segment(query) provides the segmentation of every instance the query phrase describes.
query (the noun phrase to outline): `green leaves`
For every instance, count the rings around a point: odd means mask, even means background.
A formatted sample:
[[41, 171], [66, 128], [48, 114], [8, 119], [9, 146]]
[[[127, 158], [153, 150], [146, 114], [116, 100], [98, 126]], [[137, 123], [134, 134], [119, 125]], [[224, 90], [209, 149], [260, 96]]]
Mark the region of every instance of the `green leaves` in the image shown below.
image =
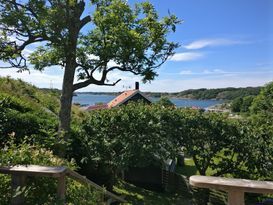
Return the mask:
[[173, 119], [178, 124], [178, 118], [171, 109], [169, 110], [161, 111], [161, 106], [149, 106], [133, 104], [128, 105], [117, 109], [106, 110], [90, 113], [89, 117], [83, 124], [83, 132], [82, 137], [84, 152], [90, 160], [96, 158], [101, 160], [99, 161], [120, 169], [125, 169], [131, 166], [144, 166], [148, 164], [155, 163], [155, 158], [157, 159], [157, 163], [162, 162], [174, 155], [176, 148], [170, 141], [175, 141], [175, 133], [177, 129], [173, 126], [170, 126]]
[[[81, 1], [69, 0], [71, 1], [52, 1], [48, 2], [44, 0], [29, 0], [25, 2], [0, 0], [0, 7], [1, 14], [0, 23], [2, 30], [0, 34], [0, 47], [2, 51], [0, 58], [8, 62], [13, 66], [23, 69], [27, 69], [27, 59], [37, 70], [42, 70], [46, 67], [57, 65], [66, 66], [68, 60], [74, 59], [73, 65], [73, 69], [78, 69], [79, 75], [79, 80], [91, 80], [90, 83], [98, 84], [105, 83], [106, 76], [103, 77], [102, 82], [94, 80], [93, 72], [96, 71], [100, 72], [105, 71], [104, 75], [113, 70], [127, 71], [142, 76], [144, 81], [148, 81], [153, 80], [156, 75], [155, 69], [167, 60], [168, 57], [174, 54], [174, 49], [178, 47], [178, 44], [168, 41], [166, 37], [168, 33], [175, 32], [175, 26], [181, 22], [176, 16], [170, 14], [162, 19], [160, 19], [153, 5], [148, 2], [144, 2], [137, 4], [134, 9], [124, 0], [109, 0], [91, 1], [95, 8], [91, 16], [80, 17], [85, 8], [85, 3]], [[23, 51], [28, 46], [38, 42], [43, 42], [41, 47], [36, 47], [35, 52], [29, 56], [25, 56]], [[109, 69], [106, 73], [107, 66], [110, 61], [113, 61], [118, 65]], [[85, 25], [92, 20], [93, 25], [88, 27]], [[95, 56], [96, 59], [90, 59], [90, 56]], [[6, 37], [11, 36], [15, 41]], [[80, 33], [83, 27], [87, 28]]]
[[[174, 18], [174, 16], [166, 17], [161, 22], [154, 8], [150, 3], [146, 2], [137, 5], [135, 9], [130, 8], [127, 2], [122, 0], [118, 0], [112, 1], [108, 0], [106, 1], [98, 1], [96, 10], [93, 16], [93, 21], [95, 25], [94, 29], [90, 31], [88, 35], [81, 37], [82, 44], [78, 47], [90, 56], [95, 56], [98, 58], [93, 60], [94, 67], [90, 67], [88, 61], [82, 63], [92, 70], [97, 67], [98, 70], [103, 70], [103, 66], [107, 66], [108, 62], [113, 61], [117, 64], [113, 70], [117, 70], [126, 71], [143, 76], [143, 81], [148, 81], [153, 80], [156, 75], [155, 69], [167, 60], [168, 56], [172, 55], [174, 50], [179, 45], [167, 41], [166, 36], [170, 31], [169, 28], [180, 22], [179, 20]], [[83, 72], [87, 71], [83, 68]]]
[[163, 163], [166, 159], [175, 157], [179, 150], [184, 147], [186, 154], [192, 157], [200, 174], [205, 175], [209, 173], [217, 176], [229, 174], [238, 177], [253, 178], [258, 177], [263, 177], [271, 175], [271, 165], [273, 148], [272, 125], [266, 124], [260, 125], [252, 121], [247, 120], [242, 122], [230, 119], [225, 115], [214, 113], [206, 113], [199, 111], [187, 109], [178, 109], [166, 106], [154, 105], [130, 104], [116, 109], [96, 111], [92, 111], [85, 122], [83, 122], [83, 131], [79, 139], [81, 142], [81, 154], [87, 164], [96, 162], [104, 164], [105, 167], [111, 167], [118, 170], [123, 170], [133, 166], [140, 167], [155, 163]]
[[[54, 0], [50, 1], [42, 0], [28, 0], [24, 1], [14, 0], [0, 0], [0, 51], [0, 59], [8, 63], [13, 67], [19, 68], [20, 71], [28, 69], [29, 64], [34, 65], [34, 68], [41, 71], [47, 67], [58, 66], [64, 68], [63, 93], [61, 100], [60, 121], [60, 130], [68, 131], [70, 124], [71, 108], [71, 104], [65, 102], [70, 102], [74, 91], [92, 84], [114, 86], [122, 79], [117, 80], [109, 84], [109, 73], [113, 71], [120, 71], [129, 72], [143, 77], [143, 82], [151, 81], [157, 76], [156, 68], [160, 67], [174, 52], [178, 44], [167, 40], [167, 34], [175, 30], [175, 25], [181, 22], [173, 15], [160, 20], [157, 13], [152, 5], [148, 2], [143, 2], [132, 9], [126, 0], [95, 0], [91, 1], [93, 8], [87, 11], [86, 6], [86, 1], [82, 0]], [[32, 55], [25, 55], [25, 51], [28, 46], [32, 48]], [[74, 84], [74, 78], [76, 73], [79, 82]], [[39, 47], [34, 43], [40, 43]], [[116, 64], [111, 67], [111, 63]]]
[[273, 117], [273, 82], [269, 83], [261, 90], [261, 91], [259, 95], [255, 98], [251, 107], [251, 110], [253, 114], [257, 114], [268, 115], [268, 117]]

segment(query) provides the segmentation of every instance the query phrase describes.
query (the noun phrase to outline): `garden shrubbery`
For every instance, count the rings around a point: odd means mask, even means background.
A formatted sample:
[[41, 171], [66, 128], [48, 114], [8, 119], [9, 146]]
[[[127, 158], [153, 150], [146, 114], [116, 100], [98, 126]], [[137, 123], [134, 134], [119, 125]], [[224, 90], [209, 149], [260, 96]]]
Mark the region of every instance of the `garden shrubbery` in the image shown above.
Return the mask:
[[[9, 137], [9, 142], [3, 145], [0, 150], [0, 166], [23, 165], [27, 165], [31, 164], [49, 166], [66, 166], [71, 169], [75, 169], [76, 165], [73, 161], [69, 162], [53, 155], [52, 151], [32, 145], [28, 144], [24, 142], [17, 145], [14, 142], [14, 136], [10, 135]], [[57, 186], [57, 182], [55, 179], [47, 177], [36, 177], [34, 178], [28, 178], [28, 183], [26, 187], [20, 187], [16, 194], [22, 193], [25, 197], [25, 204], [33, 205], [34, 204], [45, 204], [43, 205], [61, 204], [61, 202], [57, 200], [56, 196]], [[88, 204], [91, 205], [96, 205], [102, 202], [103, 194], [93, 190], [92, 188], [70, 179], [67, 179], [66, 202], [67, 204], [84, 205]], [[12, 197], [11, 183], [11, 179], [10, 175], [0, 174], [0, 199], [1, 205], [9, 204]]]
[[[209, 113], [197, 110], [177, 108], [163, 104], [146, 105], [141, 103], [133, 103], [113, 109], [94, 111], [85, 114], [78, 109], [73, 109], [73, 121], [70, 138], [66, 143], [68, 159], [75, 158], [80, 172], [111, 189], [117, 178], [118, 173], [133, 167], [143, 167], [151, 165], [160, 165], [170, 158], [174, 159], [181, 149], [189, 156], [193, 158], [196, 167], [200, 174], [205, 175], [225, 176], [226, 175], [240, 178], [261, 179], [272, 179], [273, 144], [272, 82], [254, 100], [250, 110], [250, 116], [240, 119], [230, 119], [227, 114]], [[58, 124], [57, 113], [58, 107], [57, 96], [42, 92], [30, 85], [9, 79], [0, 79], [0, 166], [14, 164], [65, 165], [74, 169], [76, 165], [53, 155], [57, 150], [58, 145], [57, 130]], [[56, 198], [55, 194], [56, 182], [47, 178], [42, 178], [36, 181], [31, 180], [30, 186], [23, 190], [29, 204], [33, 204], [35, 200], [41, 200], [41, 204], [54, 204]], [[73, 204], [96, 204], [100, 197], [94, 192], [76, 182], [68, 181], [67, 201]], [[6, 175], [0, 175], [0, 201], [7, 205], [11, 197], [10, 178]], [[8, 93], [14, 89], [14, 96]]]
[[89, 170], [93, 168], [98, 172], [102, 172], [101, 167], [107, 170], [108, 178], [115, 176], [119, 171], [126, 170], [131, 167], [142, 167], [154, 164], [162, 164], [167, 158], [175, 158], [176, 154], [183, 148], [186, 153], [193, 158], [197, 169], [201, 175], [212, 174], [216, 176], [230, 175], [247, 178], [268, 177], [271, 165], [272, 155], [271, 156], [273, 141], [272, 132], [269, 125], [265, 126], [258, 126], [255, 120], [249, 119], [239, 120], [229, 119], [227, 115], [214, 113], [205, 113], [201, 111], [188, 109], [178, 109], [170, 107], [163, 107], [159, 105], [147, 105], [136, 103], [132, 103], [115, 109], [95, 111], [90, 112], [87, 118], [81, 125], [73, 142], [76, 149], [72, 152], [82, 168]]
[[[52, 134], [57, 131], [58, 123], [58, 119], [56, 114], [48, 108], [54, 106], [48, 104], [47, 108], [42, 102], [38, 102], [40, 98], [45, 99], [44, 95], [38, 89], [32, 86], [22, 82], [13, 80], [6, 78], [0, 78], [0, 143], [6, 142], [6, 136], [11, 133], [15, 133], [16, 138], [15, 142], [20, 143], [27, 135], [29, 140], [36, 142], [39, 144], [44, 144], [47, 148], [48, 144], [47, 145], [48, 139], [51, 139]], [[58, 103], [55, 102], [55, 107], [58, 107]], [[51, 97], [52, 101], [54, 101], [55, 97]], [[13, 88], [12, 94], [7, 91], [11, 91]], [[23, 91], [18, 88], [22, 87]], [[32, 97], [35, 95], [37, 97]], [[38, 98], [37, 96], [41, 96]]]

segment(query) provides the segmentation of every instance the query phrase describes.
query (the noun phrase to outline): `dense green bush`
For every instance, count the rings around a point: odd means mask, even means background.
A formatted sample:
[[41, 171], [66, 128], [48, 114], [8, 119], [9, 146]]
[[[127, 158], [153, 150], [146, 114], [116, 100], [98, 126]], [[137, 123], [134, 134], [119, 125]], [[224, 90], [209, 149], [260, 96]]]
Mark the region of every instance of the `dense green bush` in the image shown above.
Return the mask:
[[74, 157], [87, 163], [82, 167], [88, 167], [88, 171], [95, 167], [95, 171], [100, 173], [104, 172], [107, 176], [108, 180], [115, 176], [118, 171], [125, 170], [131, 167], [141, 167], [153, 164], [161, 165], [166, 159], [174, 157], [177, 151], [176, 140], [176, 136], [181, 134], [180, 128], [181, 122], [178, 113], [172, 108], [165, 108], [163, 113], [161, 106], [148, 106], [141, 104], [136, 104], [132, 103], [117, 109], [103, 110], [91, 112], [87, 118], [82, 124], [82, 129], [77, 131], [76, 137], [78, 140], [74, 142]]
[[179, 116], [175, 113], [173, 109], [167, 109], [167, 107], [163, 113], [161, 106], [150, 106], [134, 104], [130, 104], [119, 109], [104, 110], [96, 112], [91, 112], [87, 120], [83, 124], [84, 145], [88, 151], [90, 160], [101, 160], [119, 168], [124, 168], [130, 166], [146, 166], [147, 164], [156, 163], [155, 158], [156, 158], [161, 162], [172, 156], [173, 156], [175, 148], [171, 142], [171, 139], [174, 139], [178, 132], [176, 124], [179, 124]]
[[34, 86], [19, 79], [15, 80], [9, 77], [3, 78], [0, 77], [0, 93], [15, 97], [15, 98], [20, 99], [27, 103], [27, 104], [31, 105], [32, 108], [40, 108], [42, 107], [49, 110], [50, 111], [55, 114], [57, 114], [59, 109], [59, 93], [53, 90], [41, 90]]
[[269, 83], [262, 89], [262, 90], [259, 95], [255, 98], [251, 107], [251, 110], [253, 114], [260, 114], [264, 116], [269, 116], [267, 117], [273, 118], [273, 82]]
[[162, 97], [155, 103], [158, 104], [164, 107], [175, 107], [175, 104], [171, 102], [171, 100], [167, 97]]
[[237, 124], [230, 120], [225, 115], [212, 113], [205, 113], [201, 111], [188, 109], [178, 109], [171, 107], [163, 107], [159, 105], [148, 105], [132, 103], [125, 106], [109, 110], [92, 111], [82, 125], [77, 131], [76, 138], [73, 142], [74, 151], [72, 151], [74, 157], [80, 162], [85, 162], [82, 166], [88, 173], [92, 169], [96, 172], [104, 172], [108, 180], [115, 176], [117, 172], [128, 169], [130, 167], [144, 167], [152, 164], [156, 164], [160, 166], [169, 158], [175, 158], [177, 154], [182, 148], [186, 148], [186, 152], [194, 159], [196, 167], [201, 174], [205, 175], [209, 168], [215, 170], [214, 175], [222, 175], [227, 173], [231, 173], [236, 169], [238, 164], [233, 155], [241, 150], [236, 141], [241, 137]]
[[[52, 166], [66, 166], [72, 169], [76, 168], [74, 162], [69, 162], [63, 159], [61, 159], [53, 155], [51, 151], [24, 143], [17, 145], [14, 142], [14, 136], [11, 136], [9, 142], [2, 147], [0, 151], [0, 166], [21, 165], [26, 165], [30, 164]], [[56, 180], [48, 177], [42, 177], [38, 178], [28, 178], [27, 185], [26, 187], [22, 187], [18, 190], [17, 195], [20, 191], [25, 197], [25, 204], [33, 205], [34, 204], [42, 204], [46, 205], [59, 204], [58, 200], [56, 198], [57, 183]], [[102, 196], [103, 195], [93, 190], [90, 187], [82, 185], [75, 181], [68, 179], [67, 183], [66, 200], [67, 204], [84, 205], [88, 204], [93, 205], [101, 204]], [[11, 179], [9, 175], [0, 174], [0, 199], [1, 205], [9, 204], [12, 197], [11, 183]]]
[[0, 113], [1, 117], [0, 130], [0, 143], [6, 142], [6, 136], [11, 133], [14, 133], [16, 137], [16, 142], [20, 143], [26, 136], [30, 136], [28, 138], [34, 142], [34, 141], [40, 144], [45, 144], [50, 138], [51, 134], [57, 130], [57, 118], [54, 114], [46, 112], [44, 109], [37, 105], [33, 105], [27, 101], [23, 99], [14, 97], [7, 94], [0, 93]]
[[250, 112], [250, 108], [255, 97], [256, 96], [246, 96], [242, 98], [241, 97], [237, 98], [236, 99], [232, 101], [231, 106], [231, 110], [234, 112], [240, 112], [245, 113]]
[[230, 175], [247, 178], [255, 178], [254, 175], [261, 177], [267, 177], [269, 173], [272, 149], [272, 125], [267, 124], [263, 126], [259, 125], [250, 119], [240, 120], [229, 119], [227, 115], [218, 113], [205, 113], [197, 110], [185, 109], [178, 109], [170, 107], [165, 108], [157, 105], [146, 105], [133, 103], [115, 109], [95, 111], [90, 112], [86, 119], [78, 129], [73, 142], [74, 151], [71, 151], [78, 162], [85, 162], [82, 167], [89, 171], [93, 169], [97, 172], [104, 173], [107, 179], [115, 176], [117, 172], [128, 169], [130, 167], [143, 167], [152, 164], [156, 164], [161, 165], [167, 158], [175, 158], [177, 153], [183, 148], [186, 153], [193, 158], [197, 169], [201, 175], [206, 175], [209, 173], [216, 176]]

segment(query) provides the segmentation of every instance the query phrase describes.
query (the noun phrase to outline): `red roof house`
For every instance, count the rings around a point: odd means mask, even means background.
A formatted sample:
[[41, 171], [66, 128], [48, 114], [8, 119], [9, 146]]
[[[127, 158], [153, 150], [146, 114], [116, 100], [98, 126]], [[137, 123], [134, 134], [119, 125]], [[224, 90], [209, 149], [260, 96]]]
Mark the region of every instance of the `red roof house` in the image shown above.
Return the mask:
[[98, 110], [105, 109], [109, 109], [108, 104], [98, 104], [100, 105], [96, 105], [88, 106], [86, 109], [86, 111]]
[[107, 104], [90, 106], [85, 110], [93, 110], [106, 109], [110, 109], [118, 106], [127, 104], [129, 102], [142, 100], [144, 103], [150, 104], [153, 102], [139, 90], [139, 84], [140, 83], [136, 82], [135, 87], [135, 89], [125, 91], [119, 95]]
[[140, 100], [146, 103], [151, 104], [152, 102], [149, 98], [144, 95], [139, 89], [139, 84], [140, 83], [136, 82], [134, 90], [129, 90], [125, 91], [118, 96], [114, 99], [108, 103], [108, 107], [111, 108], [126, 104], [129, 102], [135, 101], [139, 101]]

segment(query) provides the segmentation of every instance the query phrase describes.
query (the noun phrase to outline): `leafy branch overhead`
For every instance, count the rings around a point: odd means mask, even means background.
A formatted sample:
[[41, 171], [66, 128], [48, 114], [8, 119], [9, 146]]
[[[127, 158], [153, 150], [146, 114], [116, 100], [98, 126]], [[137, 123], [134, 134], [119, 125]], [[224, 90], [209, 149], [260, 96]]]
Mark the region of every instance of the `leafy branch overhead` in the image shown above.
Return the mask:
[[[26, 1], [6, 0], [0, 0], [0, 27], [1, 31], [0, 36], [0, 59], [21, 70], [28, 70], [28, 64], [32, 64], [35, 69], [42, 70], [47, 67], [54, 66], [61, 66], [66, 68], [69, 63], [71, 68], [75, 68], [79, 82], [73, 85], [73, 91], [82, 88], [90, 84], [103, 85], [114, 85], [118, 82], [109, 83], [107, 78], [109, 72], [116, 70], [130, 72], [134, 74], [142, 76], [144, 81], [153, 80], [157, 74], [155, 70], [167, 60], [169, 56], [173, 55], [174, 51], [178, 44], [167, 40], [167, 34], [175, 31], [175, 25], [181, 22], [173, 15], [160, 19], [153, 6], [147, 2], [137, 4], [132, 9], [125, 0], [92, 0], [91, 2], [94, 7], [94, 12], [90, 15], [83, 16], [88, 12], [84, 12], [86, 6], [84, 1], [46, 0], [30, 0]], [[28, 46], [34, 46], [35, 51], [29, 55], [25, 55], [25, 51]], [[40, 47], [34, 45], [38, 42], [40, 42]]]

